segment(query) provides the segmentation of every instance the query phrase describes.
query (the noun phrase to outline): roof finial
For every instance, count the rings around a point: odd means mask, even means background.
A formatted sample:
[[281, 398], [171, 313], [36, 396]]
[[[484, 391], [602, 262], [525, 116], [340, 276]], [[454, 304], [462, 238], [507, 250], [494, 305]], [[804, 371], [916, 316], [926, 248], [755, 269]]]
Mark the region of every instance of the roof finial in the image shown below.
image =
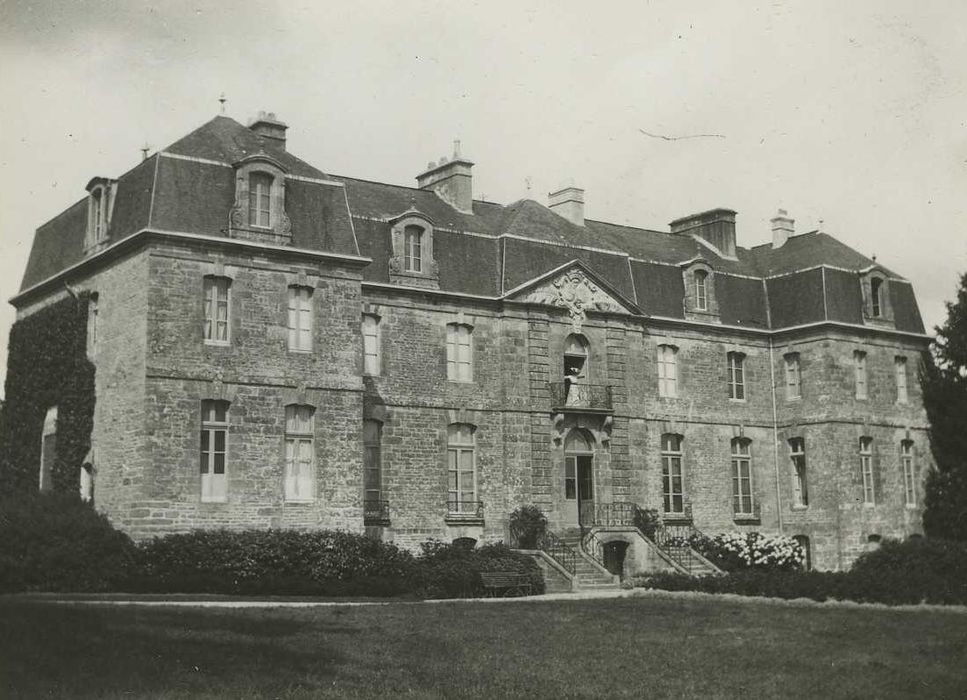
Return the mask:
[[140, 149], [140, 150], [142, 154], [142, 161], [146, 160], [148, 156], [148, 153], [150, 149], [150, 147], [145, 141], [145, 143]]
[[877, 257], [875, 253], [872, 256], [872, 261], [875, 263], [877, 261]]
[[818, 222], [818, 232], [821, 233], [823, 232], [824, 224], [824, 219], [819, 217]]
[[526, 176], [528, 177], [525, 177], [525, 183], [526, 189], [528, 196], [530, 195], [532, 186], [532, 179], [530, 176]]
[[225, 115], [225, 103], [228, 102], [224, 92], [222, 92], [218, 100], [220, 104], [220, 114]]

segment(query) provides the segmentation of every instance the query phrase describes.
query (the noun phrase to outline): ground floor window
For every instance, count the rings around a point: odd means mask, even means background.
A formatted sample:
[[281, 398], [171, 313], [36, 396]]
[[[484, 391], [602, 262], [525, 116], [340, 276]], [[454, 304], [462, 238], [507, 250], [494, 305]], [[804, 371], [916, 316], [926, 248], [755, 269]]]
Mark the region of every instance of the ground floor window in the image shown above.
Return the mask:
[[41, 452], [38, 487], [41, 492], [46, 492], [51, 490], [53, 486], [53, 473], [56, 460], [57, 426], [58, 409], [55, 405], [47, 410], [43, 425], [41, 445]]
[[743, 438], [732, 439], [732, 465], [733, 506], [734, 514], [749, 515], [753, 513], [753, 499], [751, 463], [751, 441]]
[[664, 513], [679, 514], [684, 513], [684, 501], [682, 455], [682, 436], [673, 434], [664, 434], [661, 438], [661, 449], [663, 500]]
[[467, 424], [451, 424], [448, 428], [447, 458], [448, 462], [448, 512], [456, 514], [475, 514], [477, 510], [477, 483], [474, 452], [475, 448], [474, 426]]
[[227, 500], [227, 452], [228, 418], [229, 402], [219, 400], [203, 400], [202, 405], [202, 415], [200, 449], [201, 500], [205, 502], [220, 502]]
[[314, 496], [314, 408], [307, 405], [291, 405], [286, 407], [285, 442], [285, 501], [311, 501]]

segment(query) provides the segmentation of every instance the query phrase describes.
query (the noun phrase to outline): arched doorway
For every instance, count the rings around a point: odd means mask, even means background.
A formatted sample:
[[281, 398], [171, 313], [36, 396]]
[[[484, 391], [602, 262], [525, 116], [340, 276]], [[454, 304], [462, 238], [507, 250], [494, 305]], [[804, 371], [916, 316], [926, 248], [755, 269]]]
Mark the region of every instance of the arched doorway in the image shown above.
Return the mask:
[[615, 540], [605, 544], [603, 548], [603, 555], [604, 565], [607, 570], [614, 575], [623, 576], [624, 563], [629, 545], [629, 543], [621, 540]]
[[564, 513], [567, 523], [577, 525], [593, 523], [594, 493], [593, 476], [594, 438], [587, 430], [575, 429], [570, 432], [565, 441], [564, 487], [565, 503]]

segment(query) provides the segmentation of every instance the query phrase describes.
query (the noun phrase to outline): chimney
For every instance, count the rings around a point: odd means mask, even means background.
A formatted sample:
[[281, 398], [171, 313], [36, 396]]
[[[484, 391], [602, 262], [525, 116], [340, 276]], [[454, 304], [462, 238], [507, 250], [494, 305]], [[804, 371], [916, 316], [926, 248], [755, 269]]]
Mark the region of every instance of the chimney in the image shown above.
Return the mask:
[[735, 211], [723, 208], [715, 209], [681, 218], [670, 223], [671, 233], [676, 234], [698, 236], [710, 244], [724, 256], [732, 258], [736, 257]]
[[260, 111], [258, 117], [250, 123], [248, 128], [263, 138], [269, 139], [278, 145], [284, 150], [286, 145], [286, 137], [285, 133], [288, 128], [286, 124], [279, 120], [273, 112]]
[[460, 212], [469, 214], [473, 213], [473, 198], [471, 169], [474, 163], [462, 157], [460, 150], [460, 141], [455, 139], [452, 159], [448, 160], [445, 156], [440, 159], [439, 163], [429, 162], [426, 171], [416, 176], [419, 189], [432, 191]]
[[771, 219], [772, 231], [772, 248], [776, 249], [781, 247], [786, 243], [788, 239], [794, 235], [794, 219], [788, 217], [787, 211], [783, 209], [778, 209], [777, 216]]
[[548, 195], [549, 200], [548, 207], [553, 211], [578, 226], [584, 227], [584, 190], [574, 186], [568, 186]]

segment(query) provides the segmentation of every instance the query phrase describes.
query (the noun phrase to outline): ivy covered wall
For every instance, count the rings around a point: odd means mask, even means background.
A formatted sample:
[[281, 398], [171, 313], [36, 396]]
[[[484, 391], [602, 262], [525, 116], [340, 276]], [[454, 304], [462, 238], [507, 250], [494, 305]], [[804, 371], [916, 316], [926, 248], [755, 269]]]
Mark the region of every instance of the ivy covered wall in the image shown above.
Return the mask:
[[10, 333], [3, 420], [0, 424], [0, 494], [22, 491], [36, 491], [38, 487], [42, 432], [46, 411], [53, 406], [58, 406], [56, 452], [52, 475], [52, 490], [64, 493], [78, 493], [80, 467], [91, 445], [95, 397], [94, 366], [86, 357], [87, 321], [90, 294], [83, 292], [76, 297], [70, 296], [15, 322]]

